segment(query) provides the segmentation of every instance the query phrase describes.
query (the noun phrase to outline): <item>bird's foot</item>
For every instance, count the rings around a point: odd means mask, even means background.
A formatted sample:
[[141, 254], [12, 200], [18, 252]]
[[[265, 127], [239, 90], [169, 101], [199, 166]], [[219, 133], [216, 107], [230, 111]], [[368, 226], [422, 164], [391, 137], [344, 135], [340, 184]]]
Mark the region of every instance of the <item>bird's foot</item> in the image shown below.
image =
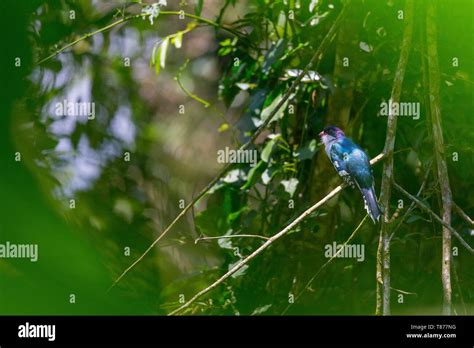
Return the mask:
[[353, 189], [355, 186], [354, 182], [349, 175], [345, 175], [347, 176], [342, 176], [343, 181], [349, 186], [351, 186]]

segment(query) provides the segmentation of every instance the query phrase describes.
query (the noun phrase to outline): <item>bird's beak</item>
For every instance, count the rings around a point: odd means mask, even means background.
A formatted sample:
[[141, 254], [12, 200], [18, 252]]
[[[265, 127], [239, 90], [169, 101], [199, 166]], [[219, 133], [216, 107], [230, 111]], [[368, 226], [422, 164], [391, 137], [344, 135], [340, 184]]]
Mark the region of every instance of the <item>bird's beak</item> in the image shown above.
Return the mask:
[[325, 133], [326, 132], [322, 131], [319, 133], [319, 137], [323, 137], [321, 136], [325, 135]]

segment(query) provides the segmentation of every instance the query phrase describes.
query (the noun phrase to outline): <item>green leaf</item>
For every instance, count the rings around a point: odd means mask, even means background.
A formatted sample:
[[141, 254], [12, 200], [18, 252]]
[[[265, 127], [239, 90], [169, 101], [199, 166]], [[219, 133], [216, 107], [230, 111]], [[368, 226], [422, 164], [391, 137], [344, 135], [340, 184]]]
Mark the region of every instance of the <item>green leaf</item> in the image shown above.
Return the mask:
[[158, 64], [157, 57], [159, 57], [161, 53], [162, 42], [159, 42], [154, 45], [150, 59], [150, 66], [155, 66], [155, 71], [156, 75], [159, 75], [160, 71], [160, 65]]
[[269, 91], [266, 89], [257, 89], [252, 95], [249, 103], [248, 110], [251, 115], [260, 116], [261, 111], [268, 93]]
[[255, 184], [263, 171], [266, 164], [267, 163], [262, 160], [258, 162], [258, 164], [250, 169], [246, 183], [240, 188], [244, 190], [245, 190], [250, 188], [255, 185]]
[[206, 236], [213, 236], [224, 235], [230, 228], [227, 219], [226, 213], [224, 207], [221, 205], [212, 205], [205, 210], [196, 215], [195, 220], [196, 227], [198, 231], [202, 234]]
[[227, 218], [227, 222], [230, 224], [231, 224], [241, 216], [241, 214], [249, 210], [248, 206], [247, 206], [242, 207], [242, 208], [235, 212], [230, 213]]
[[229, 184], [244, 180], [245, 178], [245, 173], [243, 170], [239, 169], [235, 169], [228, 172], [225, 177], [222, 178], [222, 181]]
[[223, 47], [218, 50], [218, 55], [221, 56], [225, 56], [231, 53], [232, 52], [232, 48], [230, 47]]
[[152, 53], [150, 57], [150, 67], [156, 64], [156, 58], [155, 60], [156, 54], [156, 53], [158, 46], [159, 43], [156, 43], [153, 47]]
[[285, 52], [286, 47], [287, 49], [287, 44], [286, 40], [282, 39], [280, 39], [271, 47], [267, 54], [266, 54], [264, 63], [262, 69], [263, 74], [267, 74], [274, 63], [278, 61], [282, 57]]
[[408, 217], [406, 221], [407, 224], [409, 224], [421, 219], [423, 218], [417, 215], [413, 215], [409, 217]]
[[299, 161], [308, 160], [312, 159], [317, 151], [317, 142], [314, 138], [306, 145], [301, 147], [295, 152], [293, 154], [294, 157], [298, 158]]
[[274, 146], [278, 140], [278, 136], [276, 136], [267, 143], [262, 151], [261, 156], [261, 160], [265, 162], [268, 162], [272, 151]]
[[182, 46], [182, 41], [184, 32], [182, 31], [180, 31], [175, 34], [175, 35], [171, 40], [174, 45], [177, 49], [180, 49]]
[[[160, 64], [155, 60], [157, 59], [154, 59], [155, 71], [156, 75], [159, 75], [160, 71]], [[160, 46], [157, 51], [157, 56], [159, 56], [161, 51], [161, 46]]]
[[223, 123], [219, 126], [218, 131], [220, 133], [224, 132], [228, 130], [230, 126], [228, 123]]
[[231, 41], [230, 37], [219, 42], [219, 45], [220, 47], [218, 51], [218, 55], [220, 56], [224, 56], [229, 54], [233, 51], [235, 44], [237, 41], [236, 39], [232, 40]]
[[231, 46], [232, 44], [232, 42], [230, 38], [227, 38], [219, 42], [219, 45], [223, 47]]
[[196, 0], [195, 7], [195, 14], [196, 16], [200, 16], [202, 11], [203, 5], [203, 0]]

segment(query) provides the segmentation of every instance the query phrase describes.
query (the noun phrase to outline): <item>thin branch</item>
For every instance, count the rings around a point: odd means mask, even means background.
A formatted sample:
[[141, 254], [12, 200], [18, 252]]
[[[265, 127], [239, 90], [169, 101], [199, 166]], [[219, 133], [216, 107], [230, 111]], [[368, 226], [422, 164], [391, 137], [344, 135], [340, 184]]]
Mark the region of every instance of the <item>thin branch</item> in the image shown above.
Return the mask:
[[376, 302], [375, 315], [381, 315], [383, 308], [382, 290], [383, 280], [382, 276], [383, 270], [383, 264], [382, 260], [383, 250], [383, 240], [382, 233], [380, 233], [377, 250], [376, 257]]
[[453, 203], [453, 207], [456, 212], [471, 226], [469, 227], [474, 227], [474, 222], [470, 217], [470, 216], [465, 213], [454, 201]]
[[210, 107], [211, 103], [205, 99], [201, 98], [194, 94], [187, 88], [186, 87], [181, 80], [181, 78], [182, 74], [187, 67], [189, 62], [188, 58], [183, 65], [182, 65], [178, 71], [177, 75], [175, 77], [176, 82], [177, 81], [178, 85], [185, 94], [189, 97], [203, 105], [206, 108]]
[[[210, 102], [192, 93], [184, 84], [181, 80], [181, 77], [188, 65], [190, 60], [187, 58], [183, 65], [179, 68], [177, 73], [174, 79], [177, 81], [178, 85], [185, 94], [189, 97], [201, 104], [206, 108], [212, 108], [216, 113], [222, 120], [224, 123], [231, 124], [224, 113], [223, 113], [214, 105]], [[235, 125], [231, 125], [231, 134], [234, 141], [238, 144], [238, 137], [236, 134], [236, 129]]]
[[[401, 226], [408, 215], [415, 207], [415, 202], [412, 201], [409, 207], [403, 216], [400, 220], [398, 224], [393, 230], [390, 236], [390, 241], [391, 241], [393, 237], [398, 230]], [[416, 195], [417, 199], [420, 196], [424, 189], [428, 180], [431, 169], [432, 162], [431, 160], [427, 166], [427, 170], [426, 170], [424, 179]]]
[[65, 50], [88, 38], [93, 36], [99, 33], [107, 31], [114, 27], [118, 25], [126, 22], [133, 19], [141, 17], [141, 15], [136, 15], [125, 17], [97, 30], [86, 34], [82, 36], [70, 43], [65, 45], [48, 56], [44, 58], [37, 62], [37, 65], [40, 65], [45, 62], [53, 58], [61, 53]]
[[[341, 253], [344, 248], [340, 248], [328, 261], [321, 266], [318, 270], [310, 279], [305, 285], [304, 287], [298, 294], [295, 298], [295, 302], [300, 298], [302, 294], [306, 291], [315, 279], [333, 260]], [[366, 221], [368, 215], [365, 215], [364, 217], [359, 224], [351, 234], [347, 240], [343, 243], [343, 246], [345, 246], [354, 238], [356, 234]], [[284, 315], [292, 305], [294, 303], [290, 303], [284, 310], [280, 315]]]
[[[323, 198], [301, 214], [282, 230], [271, 237], [263, 244], [249, 255], [240, 261], [226, 273], [209, 286], [195, 294], [191, 299], [180, 307], [168, 314], [170, 315], [175, 315], [188, 307], [199, 298], [215, 288], [253, 259], [272, 244], [274, 242], [286, 234], [317, 209], [326, 203], [340, 192], [346, 187], [345, 182], [334, 189]], [[375, 164], [384, 157], [383, 152], [371, 160], [370, 164]]]
[[453, 261], [452, 265], [454, 277], [458, 290], [460, 300], [464, 313], [464, 315], [468, 315], [465, 303], [461, 285], [460, 282], [455, 261]]
[[452, 226], [448, 224], [427, 206], [422, 202], [408, 192], [395, 182], [394, 181], [393, 185], [396, 189], [409, 198], [418, 205], [421, 209], [429, 214], [437, 221], [452, 233], [467, 250], [472, 254], [474, 254], [474, 250], [461, 236]]
[[402, 294], [409, 295], [416, 295], [416, 296], [419, 294], [412, 292], [410, 292], [399, 289], [392, 287], [391, 286], [391, 290], [395, 291]]
[[[61, 53], [65, 50], [88, 38], [100, 33], [107, 31], [118, 25], [122, 24], [128, 21], [140, 18], [146, 18], [146, 15], [140, 14], [125, 17], [95, 31], [86, 34], [82, 36], [70, 43], [65, 45], [48, 56], [44, 58], [37, 62], [37, 65], [40, 65], [45, 62], [53, 58]], [[168, 16], [166, 15], [177, 16], [182, 15], [188, 18], [194, 19], [200, 22], [205, 23], [211, 26], [222, 29], [242, 39], [244, 36], [243, 34], [229, 27], [217, 23], [205, 18], [191, 14], [178, 11], [160, 11], [159, 15]]]
[[195, 244], [196, 244], [201, 241], [210, 240], [220, 239], [235, 238], [257, 238], [265, 240], [267, 240], [270, 238], [260, 235], [241, 234], [237, 234], [235, 235], [222, 236], [204, 237], [200, 237], [195, 240]]
[[[387, 123], [386, 137], [384, 151], [387, 157], [383, 167], [383, 173], [381, 187], [380, 202], [384, 210], [381, 224], [377, 264], [376, 279], [377, 277], [376, 314], [390, 315], [390, 241], [389, 230], [390, 210], [391, 184], [394, 169], [393, 154], [395, 142], [397, 126], [397, 116], [390, 107]], [[401, 46], [400, 55], [394, 79], [390, 100], [393, 104], [398, 104], [400, 98], [412, 40], [413, 28], [413, 0], [407, 0], [405, 9], [406, 21]], [[382, 284], [380, 284], [380, 278], [382, 278]]]
[[[323, 53], [327, 48], [332, 40], [336, 32], [338, 27], [346, 14], [347, 5], [345, 5], [341, 11], [338, 17], [326, 36], [321, 43], [319, 47], [301, 73], [294, 81], [275, 108], [247, 142], [240, 147], [239, 150], [247, 149], [257, 138], [260, 134], [268, 125], [275, 115], [285, 103], [294, 91], [308, 71], [314, 64], [320, 60]], [[151, 251], [154, 247], [187, 212], [200, 199], [213, 187], [227, 171], [233, 167], [233, 163], [227, 163], [224, 167], [198, 194], [176, 217], [156, 239], [152, 243], [138, 259], [137, 259], [126, 269], [122, 273], [114, 282], [108, 290], [109, 291], [132, 269]]]

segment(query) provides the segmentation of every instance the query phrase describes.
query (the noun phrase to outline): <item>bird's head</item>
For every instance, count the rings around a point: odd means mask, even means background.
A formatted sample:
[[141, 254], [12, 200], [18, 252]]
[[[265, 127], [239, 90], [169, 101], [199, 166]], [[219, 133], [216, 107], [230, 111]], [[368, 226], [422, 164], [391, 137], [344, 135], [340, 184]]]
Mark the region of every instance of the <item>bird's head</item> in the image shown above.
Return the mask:
[[340, 129], [334, 126], [326, 126], [319, 134], [321, 141], [325, 144], [333, 140], [344, 136], [344, 132]]

